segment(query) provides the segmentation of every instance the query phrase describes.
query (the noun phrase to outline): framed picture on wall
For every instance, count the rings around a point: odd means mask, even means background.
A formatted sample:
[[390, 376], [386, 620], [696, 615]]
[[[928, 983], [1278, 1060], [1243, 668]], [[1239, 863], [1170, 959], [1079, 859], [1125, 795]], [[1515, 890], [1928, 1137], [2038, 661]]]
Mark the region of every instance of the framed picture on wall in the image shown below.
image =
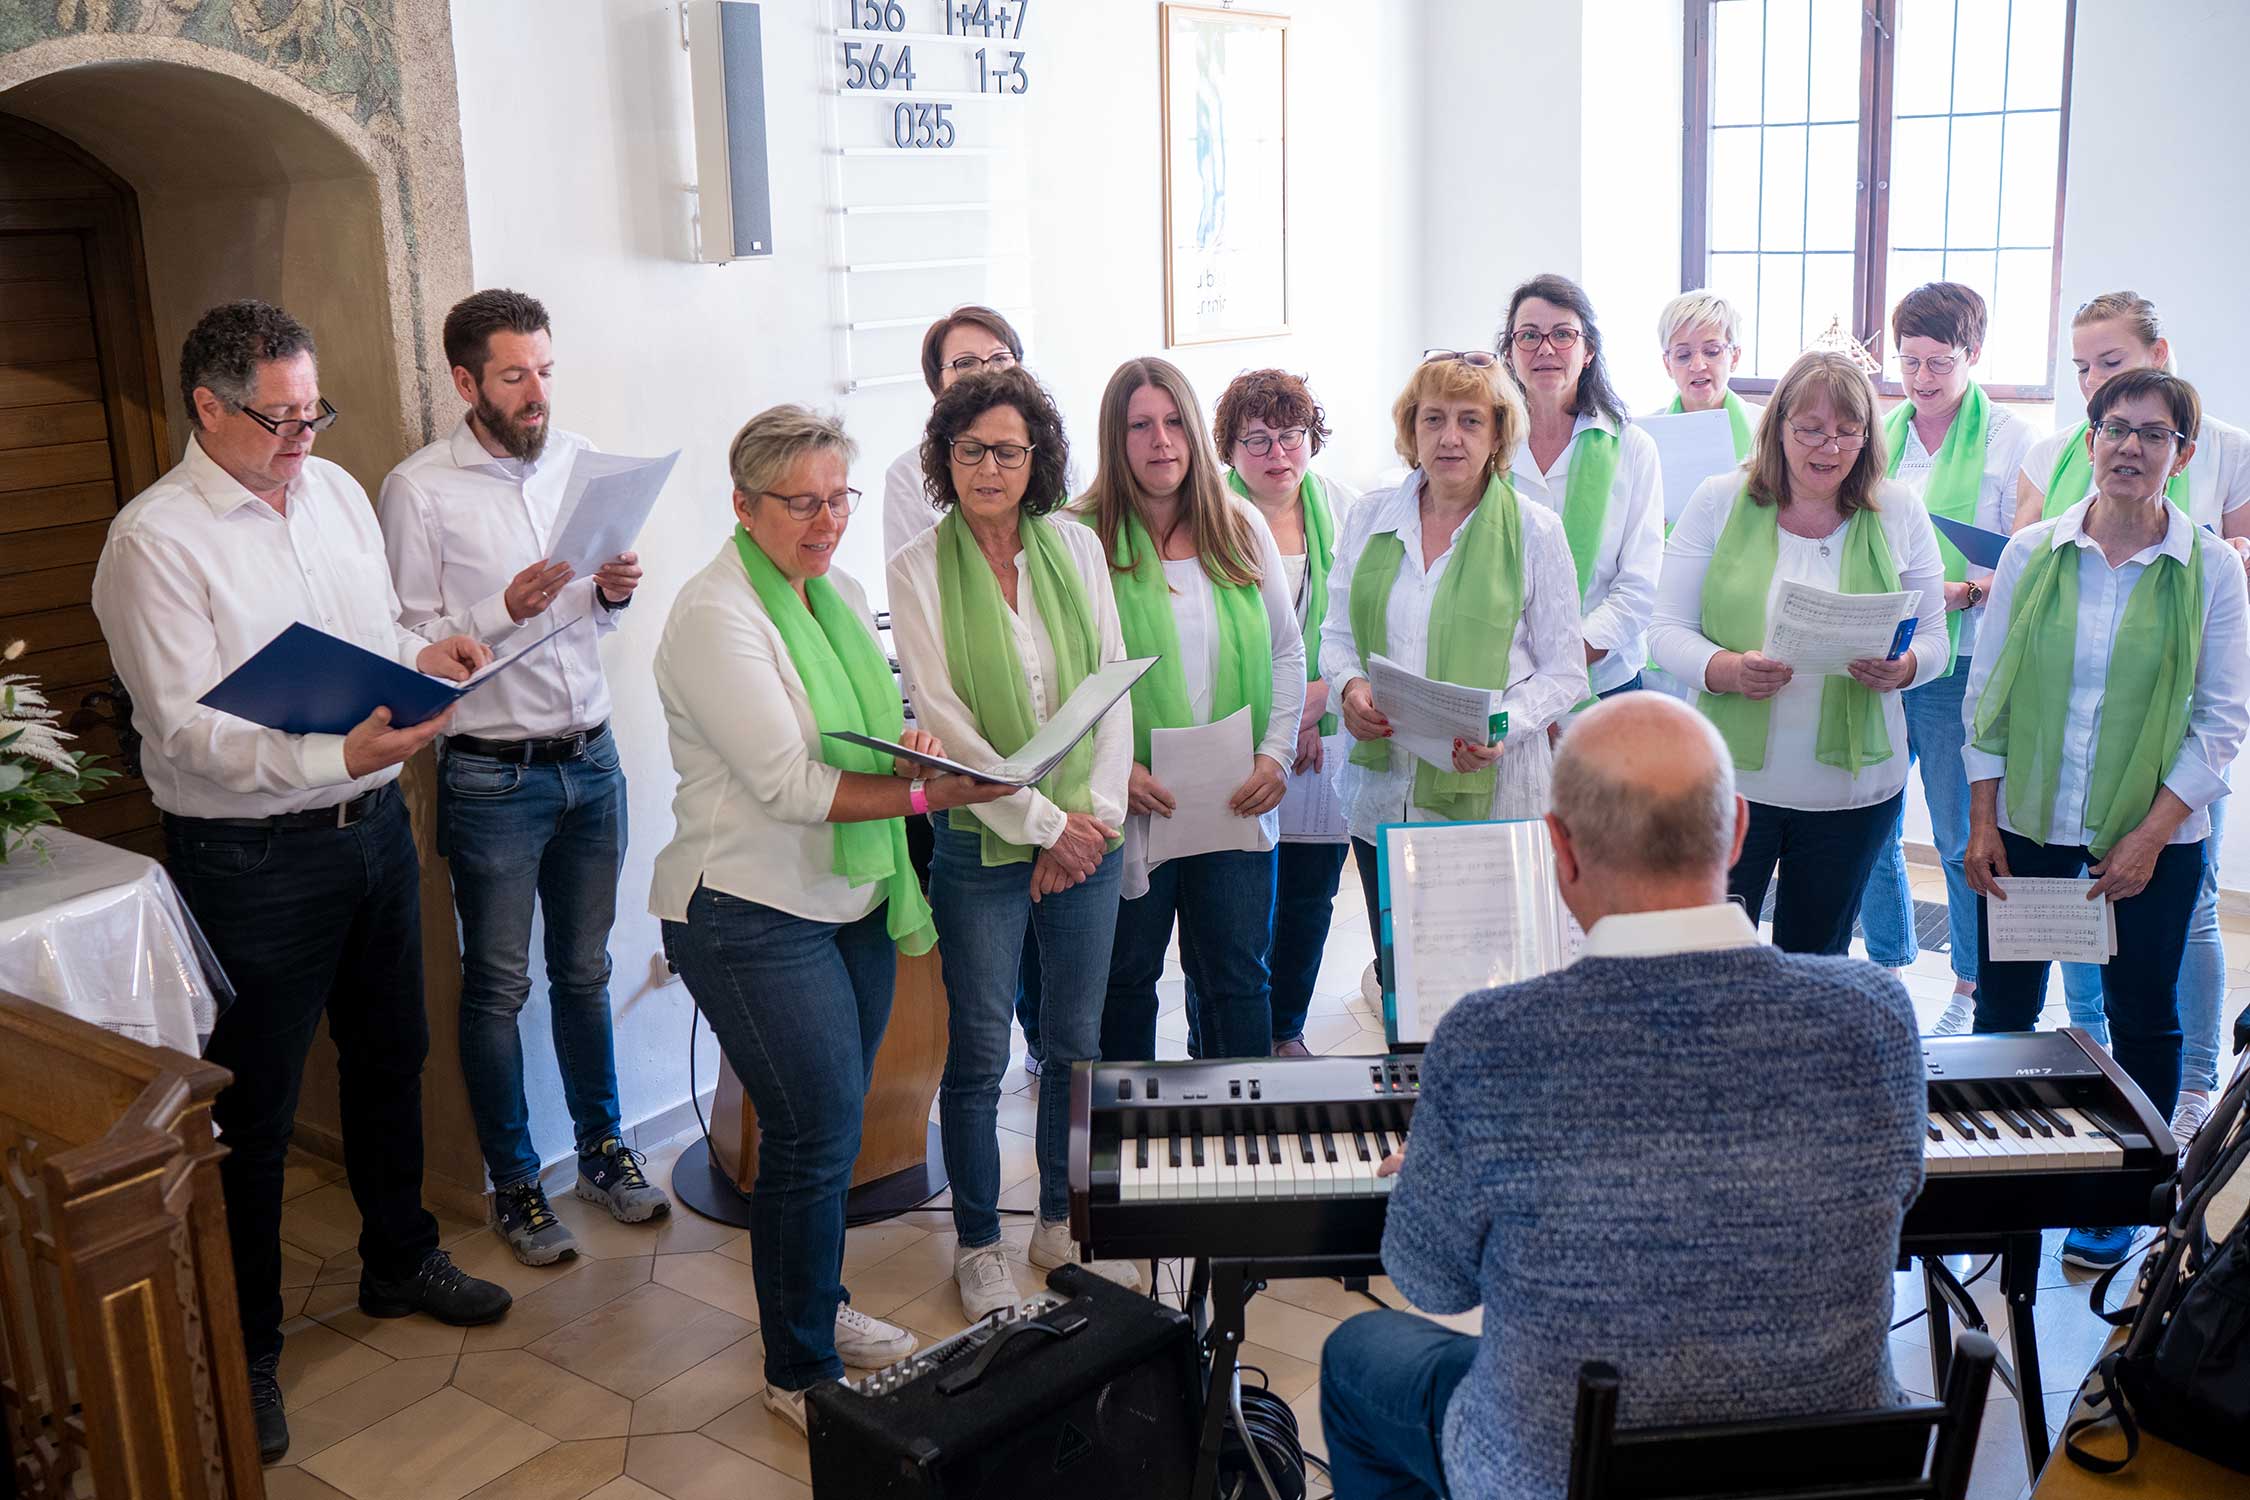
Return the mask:
[[1287, 16], [1167, 2], [1160, 7], [1166, 326], [1167, 347], [1282, 335], [1289, 332], [1286, 221]]

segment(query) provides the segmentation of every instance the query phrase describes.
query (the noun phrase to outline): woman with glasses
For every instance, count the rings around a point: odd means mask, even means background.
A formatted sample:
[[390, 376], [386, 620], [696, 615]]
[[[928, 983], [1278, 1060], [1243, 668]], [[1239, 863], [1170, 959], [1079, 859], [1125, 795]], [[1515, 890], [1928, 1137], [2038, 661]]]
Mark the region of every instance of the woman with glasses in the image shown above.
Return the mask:
[[1723, 409], [1729, 416], [1737, 461], [1748, 460], [1762, 407], [1746, 401], [1730, 389], [1730, 378], [1740, 361], [1739, 313], [1726, 299], [1709, 290], [1697, 289], [1670, 300], [1659, 317], [1660, 348], [1665, 371], [1680, 392], [1664, 411], [1671, 414]]
[[[1414, 469], [1397, 489], [1369, 494], [1351, 513], [1338, 544], [1320, 645], [1320, 666], [1355, 745], [1340, 786], [1370, 924], [1379, 950], [1376, 832], [1384, 823], [1536, 818], [1548, 811], [1552, 757], [1547, 729], [1588, 695], [1577, 585], [1564, 523], [1547, 508], [1518, 501], [1509, 468], [1526, 426], [1521, 401], [1491, 352], [1431, 350], [1394, 403], [1395, 451]], [[1433, 765], [1387, 742], [1393, 731], [1372, 691], [1368, 662], [1378, 654], [1423, 677], [1491, 690], [1506, 718], [1503, 736], [1485, 745], [1456, 740], [1446, 763]]]
[[[1036, 929], [1044, 961], [1032, 1002], [1054, 1083], [1040, 1090], [1036, 1137], [1040, 1204], [1028, 1256], [1042, 1270], [1075, 1258], [1068, 1225], [1069, 1067], [1098, 1055], [1122, 863], [1118, 850], [1133, 750], [1130, 706], [1119, 706], [1037, 786], [936, 819], [929, 899], [946, 936], [940, 955], [948, 1003], [948, 1051], [940, 1095], [941, 1131], [957, 1239], [953, 1271], [965, 1315], [972, 1320], [1021, 1300], [1000, 1235], [997, 1111], [1025, 933]], [[943, 518], [889, 560], [894, 639], [917, 719], [967, 765], [993, 765], [1016, 753], [1088, 676], [1126, 656], [1118, 615], [1097, 538], [1082, 526], [1057, 523], [1068, 451], [1061, 419], [1047, 393], [1024, 370], [1011, 369], [958, 380], [938, 397], [923, 440], [925, 483]], [[1104, 1271], [1137, 1288], [1138, 1274], [1122, 1262]]]
[[[1745, 469], [1707, 479], [1689, 500], [1668, 542], [1652, 637], [1656, 660], [1682, 681], [1702, 685], [1696, 703], [1719, 729], [1734, 758], [1739, 789], [1750, 805], [1749, 832], [1728, 884], [1755, 919], [1779, 867], [1773, 942], [1787, 951], [1840, 955], [1847, 950], [1862, 889], [1898, 819], [1907, 769], [1907, 733], [1900, 692], [1944, 673], [1952, 658], [1944, 625], [1943, 566], [1925, 509], [1911, 490], [1891, 479], [1873, 388], [1863, 370], [1841, 354], [1802, 355], [1779, 382]], [[1768, 617], [1782, 584], [1788, 580], [1847, 594], [1921, 592], [1912, 644], [1896, 656], [1855, 659], [1844, 674], [1797, 677], [1789, 663], [1763, 654]]]
[[[1130, 768], [1123, 886], [1102, 1021], [1101, 1056], [1111, 1061], [1153, 1058], [1159, 981], [1177, 917], [1182, 965], [1198, 996], [1201, 1043], [1210, 1057], [1268, 1056], [1272, 1037], [1267, 959], [1275, 881], [1279, 807], [1295, 752], [1306, 683], [1304, 650], [1287, 577], [1272, 534], [1255, 507], [1223, 484], [1195, 393], [1183, 373], [1162, 359], [1140, 358], [1118, 367], [1101, 397], [1097, 475], [1072, 512], [1100, 538], [1129, 656], [1159, 658], [1132, 688], [1133, 763]], [[1149, 863], [1150, 819], [1175, 815], [1179, 803], [1151, 771], [1153, 731], [1218, 722], [1247, 709], [1253, 752], [1226, 807], [1231, 816], [1255, 820], [1247, 850], [1214, 851]]]
[[[921, 370], [933, 400], [957, 381], [971, 375], [1020, 366], [1023, 356], [1022, 338], [1003, 314], [987, 306], [965, 303], [929, 325], [920, 348]], [[883, 492], [884, 555], [888, 559], [915, 537], [937, 524], [940, 514], [925, 489], [921, 442], [900, 453], [885, 472]]]
[[1009, 789], [954, 775], [921, 780], [918, 768], [828, 736], [848, 730], [942, 754], [936, 737], [904, 728], [899, 694], [859, 584], [832, 565], [859, 493], [846, 485], [854, 446], [837, 421], [791, 405], [754, 416], [729, 449], [734, 529], [716, 557], [681, 589], [666, 623], [653, 665], [679, 782], [673, 805], [676, 835], [657, 857], [651, 899], [667, 951], [755, 1107], [763, 1134], [749, 1223], [769, 1407], [802, 1432], [804, 1389], [854, 1366], [882, 1366], [913, 1351], [914, 1335], [851, 1309], [841, 1282], [845, 1199], [860, 1141], [862, 1104], [892, 1001], [896, 949], [922, 954], [935, 938], [931, 918], [906, 852], [904, 816], [993, 801]]
[[[1930, 514], [2002, 534], [2009, 530], [2016, 478], [2034, 433], [2007, 408], [1991, 400], [1971, 378], [1987, 332], [1986, 304], [1974, 288], [1940, 281], [1915, 288], [1893, 310], [1892, 331], [1905, 398], [1885, 416], [1885, 436], [1892, 478], [1916, 492]], [[1969, 1030], [1977, 972], [1972, 892], [1962, 870], [1968, 830], [1967, 783], [1961, 769], [1962, 699], [1992, 574], [1972, 565], [1942, 532], [1936, 538], [1945, 569], [1944, 616], [1953, 651], [1951, 670], [1902, 694], [1909, 760], [1918, 764], [1946, 886], [1954, 992], [1933, 1033], [1952, 1036]], [[1918, 956], [1913, 907], [1899, 834], [1895, 828], [1862, 895], [1859, 913], [1870, 961], [1901, 970]]]
[[[2091, 891], [2109, 899], [2117, 952], [2099, 971], [2116, 1061], [2162, 1113], [2173, 1110], [2181, 1081], [2182, 1036], [2175, 989], [2207, 857], [2208, 807], [2227, 792], [2225, 774], [2250, 728], [2250, 643], [2243, 573], [2230, 549], [2166, 500], [2165, 485], [2191, 462], [2200, 415], [2197, 392], [2179, 377], [2145, 368], [2116, 375], [2093, 392], [2087, 412], [2094, 496], [2015, 534], [1995, 571], [1987, 642], [1972, 664], [1964, 713], [1971, 740], [1964, 754], [1972, 795], [1967, 877], [1980, 896], [1977, 1032], [2030, 1030], [2043, 1006], [2048, 964], [1991, 959], [1992, 903], [2007, 900], [2006, 877], [2093, 877]], [[2118, 1265], [2131, 1250], [2130, 1227], [2078, 1228], [2064, 1242], [2064, 1260], [2096, 1268]]]
[[1560, 515], [1574, 561], [1591, 693], [1601, 696], [1640, 687], [1664, 544], [1660, 468], [1654, 441], [1631, 423], [1609, 379], [1591, 303], [1579, 285], [1560, 275], [1541, 275], [1516, 287], [1499, 340], [1529, 414], [1525, 438], [1513, 455], [1511, 477], [1518, 495]]
[[[2224, 1002], [2228, 991], [2228, 963], [2218, 924], [2219, 872], [2227, 798], [2211, 803], [2209, 853], [2180, 975], [2179, 1006], [2184, 1037], [2182, 1086], [2171, 1124], [2183, 1146], [2209, 1117], [2219, 1080]], [[2196, 525], [2218, 532], [2238, 554], [2250, 555], [2250, 432], [2202, 412], [2187, 466], [2166, 483], [2166, 494]], [[2174, 353], [2153, 303], [2130, 290], [2100, 294], [2077, 309], [2072, 330], [2073, 359], [2082, 395], [2089, 400], [2107, 380], [2131, 370], [2175, 370]], [[2033, 443], [2017, 477], [2016, 527], [2054, 518], [2093, 491], [2090, 424], [2084, 421]], [[2063, 964], [2064, 992], [2072, 1022], [2106, 1044], [2110, 1033], [2103, 1003], [2099, 965]]]

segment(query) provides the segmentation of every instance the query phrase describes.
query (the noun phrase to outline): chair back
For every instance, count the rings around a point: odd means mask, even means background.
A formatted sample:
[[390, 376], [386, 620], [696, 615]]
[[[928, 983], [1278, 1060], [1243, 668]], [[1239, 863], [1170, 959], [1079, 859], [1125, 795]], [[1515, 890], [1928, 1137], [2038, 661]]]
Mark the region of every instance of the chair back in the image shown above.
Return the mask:
[[1580, 1366], [1568, 1500], [1939, 1500], [1959, 1500], [1965, 1494], [1997, 1350], [1990, 1337], [1965, 1330], [1958, 1336], [1943, 1400], [1847, 1413], [1619, 1430], [1616, 1423], [1621, 1377], [1615, 1367], [1599, 1361]]

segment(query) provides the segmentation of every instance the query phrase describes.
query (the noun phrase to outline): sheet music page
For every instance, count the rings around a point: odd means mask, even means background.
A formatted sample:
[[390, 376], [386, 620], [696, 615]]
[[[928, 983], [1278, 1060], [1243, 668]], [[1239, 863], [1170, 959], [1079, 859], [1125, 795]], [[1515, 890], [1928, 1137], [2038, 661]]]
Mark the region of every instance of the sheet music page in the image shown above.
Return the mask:
[[1884, 594], [1851, 594], [1835, 592], [1795, 580], [1783, 580], [1770, 610], [1763, 654], [1792, 666], [1799, 675], [1843, 674], [1852, 660], [1889, 657], [1899, 624], [1918, 614], [1922, 594], [1918, 590]]
[[2087, 899], [2092, 879], [2007, 876], [1998, 880], [2008, 899], [1986, 902], [1990, 956], [1995, 961], [2055, 961], [2106, 964], [2116, 950], [2113, 913], [2106, 895]]
[[1280, 838], [1282, 842], [1343, 844], [1348, 839], [1346, 812], [1337, 791], [1340, 768], [1355, 742], [1348, 734], [1340, 732], [1323, 738], [1324, 762], [1322, 770], [1293, 775], [1280, 810]]
[[678, 450], [659, 458], [642, 458], [582, 450], [575, 456], [547, 551], [549, 561], [570, 563], [578, 577], [587, 577], [610, 559], [632, 548], [680, 455]]
[[1131, 687], [1158, 659], [1149, 657], [1110, 662], [1082, 680], [1049, 720], [1032, 734], [1009, 759], [995, 769], [1001, 778], [1019, 785], [1029, 785], [1043, 777], [1128, 694]]
[[1149, 816], [1147, 858], [1150, 864], [1207, 852], [1257, 849], [1261, 830], [1260, 819], [1236, 815], [1227, 804], [1249, 775], [1253, 758], [1250, 713], [1246, 706], [1214, 723], [1174, 729], [1160, 728], [1151, 731], [1151, 772], [1176, 800], [1173, 816]]
[[1416, 757], [1446, 770], [1452, 767], [1453, 741], [1457, 736], [1480, 746], [1491, 742], [1490, 718], [1497, 708], [1500, 695], [1495, 691], [1445, 682], [1418, 675], [1379, 654], [1368, 659], [1370, 687], [1376, 706], [1392, 724], [1392, 742]]
[[1699, 412], [1661, 413], [1635, 418], [1635, 424], [1655, 442], [1659, 458], [1660, 476], [1667, 524], [1676, 523], [1690, 498], [1705, 480], [1740, 467], [1734, 451], [1732, 417], [1723, 408]]
[[1539, 820], [1393, 825], [1382, 830], [1389, 879], [1395, 1041], [1426, 1041], [1441, 1017], [1468, 993], [1533, 977], [1566, 964], [1576, 949], [1568, 930], [1571, 925], [1554, 880], [1552, 846]]

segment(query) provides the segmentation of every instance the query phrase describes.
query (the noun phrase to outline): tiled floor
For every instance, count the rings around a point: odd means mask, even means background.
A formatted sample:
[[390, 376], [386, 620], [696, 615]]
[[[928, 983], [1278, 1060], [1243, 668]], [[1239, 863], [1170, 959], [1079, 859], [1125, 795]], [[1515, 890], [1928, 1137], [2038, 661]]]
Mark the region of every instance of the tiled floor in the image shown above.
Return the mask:
[[[679, 1209], [655, 1227], [619, 1225], [567, 1195], [554, 1203], [583, 1245], [577, 1260], [544, 1270], [521, 1267], [486, 1228], [444, 1221], [444, 1241], [465, 1268], [508, 1285], [518, 1302], [501, 1323], [464, 1332], [417, 1319], [370, 1321], [356, 1309], [356, 1213], [334, 1167], [302, 1157], [292, 1165], [285, 1220], [287, 1344], [280, 1373], [295, 1438], [286, 1463], [266, 1475], [275, 1500], [366, 1500], [412, 1494], [425, 1500], [704, 1500], [780, 1500], [810, 1494], [805, 1445], [757, 1400], [764, 1384], [746, 1235]], [[845, 1269], [856, 1307], [936, 1339], [964, 1326], [950, 1278], [954, 1239], [944, 1202], [849, 1234]], [[1321, 1452], [1316, 1391], [1320, 1345], [1339, 1320], [1373, 1304], [1332, 1282], [1281, 1282], [1251, 1305], [1244, 1356], [1295, 1409], [1310, 1449]], [[1315, 1052], [1381, 1052], [1381, 1020], [1360, 1003], [1357, 979], [1371, 952], [1356, 882], [1345, 878], [1306, 1039]], [[2108, 1332], [2086, 1309], [2086, 1275], [2055, 1260], [2060, 1234], [2050, 1235], [2036, 1313], [2052, 1427]], [[1971, 1496], [2012, 1500], [2028, 1491], [2014, 1400], [2001, 1392], [1989, 1404]], [[1007, 1077], [1002, 1111], [1003, 1207], [1029, 1211], [1035, 1204], [1030, 1097], [1034, 1084], [1017, 1066]], [[1951, 987], [1943, 955], [1926, 955], [1906, 976], [1925, 1026], [1935, 1020]], [[1925, 1324], [1918, 1319], [1893, 1333], [1897, 1372], [1908, 1388], [1930, 1387]], [[1185, 1032], [1176, 966], [1165, 981], [1159, 1052], [1183, 1056]], [[2250, 988], [2250, 933], [2226, 935], [2233, 980]], [[1990, 1278], [1974, 1289], [2004, 1345], [2006, 1311]], [[1919, 1277], [1899, 1277], [1896, 1318], [1920, 1309]], [[651, 1154], [651, 1177], [665, 1181], [686, 1137]], [[1006, 1238], [1020, 1261], [1031, 1224], [1013, 1217]], [[1943, 890], [1928, 872], [1916, 870], [1916, 895], [1941, 900]], [[2059, 987], [2043, 1025], [2062, 1020]], [[1386, 1280], [1374, 1288], [1388, 1302], [1404, 1301]], [[2230, 1020], [2250, 990], [2230, 996]], [[1473, 1330], [1477, 1315], [1448, 1321]]]

